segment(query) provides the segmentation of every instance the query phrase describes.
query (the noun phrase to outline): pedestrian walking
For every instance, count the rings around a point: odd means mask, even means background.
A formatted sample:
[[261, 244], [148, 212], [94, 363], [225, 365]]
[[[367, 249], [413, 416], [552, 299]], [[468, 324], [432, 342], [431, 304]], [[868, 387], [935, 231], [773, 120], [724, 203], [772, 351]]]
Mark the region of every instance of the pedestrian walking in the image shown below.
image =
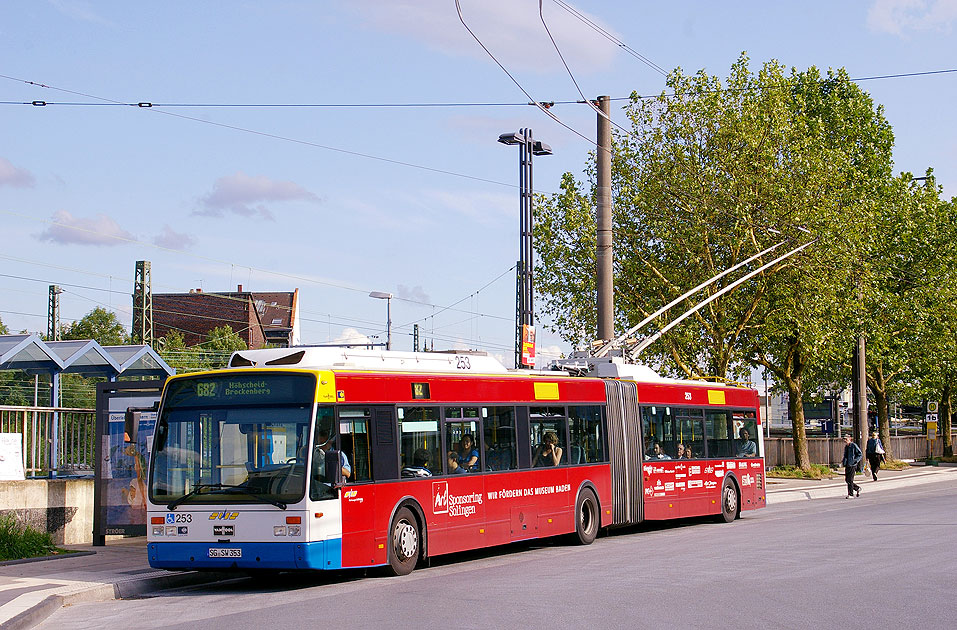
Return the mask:
[[847, 495], [845, 498], [859, 497], [861, 488], [855, 483], [854, 479], [858, 464], [863, 460], [863, 454], [861, 450], [853, 440], [851, 435], [844, 436], [845, 445], [842, 462], [845, 472], [845, 479], [847, 486]]
[[869, 439], [866, 444], [865, 452], [873, 479], [873, 481], [877, 482], [877, 474], [880, 468], [881, 463], [885, 461], [885, 450], [878, 435], [878, 431], [873, 431]]

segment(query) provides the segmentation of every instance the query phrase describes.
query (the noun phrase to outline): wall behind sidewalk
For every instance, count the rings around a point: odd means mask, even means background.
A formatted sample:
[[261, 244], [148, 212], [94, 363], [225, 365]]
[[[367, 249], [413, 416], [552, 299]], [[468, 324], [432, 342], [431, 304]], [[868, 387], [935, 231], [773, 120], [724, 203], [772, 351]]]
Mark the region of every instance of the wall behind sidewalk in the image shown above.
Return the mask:
[[28, 524], [38, 530], [50, 532], [56, 544], [88, 544], [92, 542], [93, 516], [93, 479], [31, 479], [20, 481], [0, 481], [0, 516], [13, 515], [18, 523]]
[[[943, 444], [941, 438], [934, 441], [933, 454], [929, 452], [927, 439], [921, 435], [891, 437], [891, 452], [896, 459], [924, 459], [930, 454], [936, 457], [943, 456]], [[843, 439], [833, 438], [807, 437], [810, 462], [828, 465], [837, 465], [842, 461], [844, 445]], [[772, 437], [764, 439], [765, 447], [766, 464], [768, 468], [778, 466], [795, 464], [793, 438]]]

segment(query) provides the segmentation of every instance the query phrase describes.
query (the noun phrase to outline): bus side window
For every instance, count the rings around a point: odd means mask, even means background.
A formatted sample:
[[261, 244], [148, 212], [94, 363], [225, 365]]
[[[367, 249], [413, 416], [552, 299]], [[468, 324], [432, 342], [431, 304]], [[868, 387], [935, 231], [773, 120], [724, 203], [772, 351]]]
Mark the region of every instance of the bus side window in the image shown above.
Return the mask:
[[517, 468], [517, 454], [515, 412], [515, 407], [490, 407], [481, 409], [484, 418], [485, 456], [485, 463], [487, 471], [509, 470]]
[[[568, 464], [568, 455], [565, 411], [564, 407], [533, 407], [530, 411], [530, 441], [532, 448], [532, 467], [543, 467]], [[559, 456], [557, 463], [555, 455]]]
[[[454, 452], [458, 466], [467, 472], [477, 472], [481, 470], [480, 425], [478, 421], [479, 412], [478, 408], [445, 408], [445, 420], [446, 444], [449, 451]], [[441, 463], [437, 469], [441, 472]]]
[[400, 468], [402, 477], [425, 477], [442, 473], [444, 456], [440, 457], [440, 437], [438, 421], [438, 407], [399, 407], [397, 411], [400, 440]]
[[642, 433], [644, 453], [644, 459], [673, 459], [677, 454], [675, 439], [674, 420], [673, 409], [668, 406], [655, 405], [655, 406], [642, 407]]
[[372, 480], [371, 451], [369, 430], [370, 410], [366, 408], [339, 408], [339, 424], [341, 438], [340, 449], [351, 464], [352, 472], [347, 482], [362, 482]]
[[604, 441], [604, 417], [603, 408], [599, 406], [574, 406], [569, 408], [568, 420], [570, 437], [568, 462], [573, 465], [606, 461]]
[[732, 456], [732, 442], [730, 428], [730, 419], [728, 411], [714, 411], [708, 410], [705, 415], [706, 417], [705, 422], [707, 446], [707, 456], [710, 458], [723, 458]]

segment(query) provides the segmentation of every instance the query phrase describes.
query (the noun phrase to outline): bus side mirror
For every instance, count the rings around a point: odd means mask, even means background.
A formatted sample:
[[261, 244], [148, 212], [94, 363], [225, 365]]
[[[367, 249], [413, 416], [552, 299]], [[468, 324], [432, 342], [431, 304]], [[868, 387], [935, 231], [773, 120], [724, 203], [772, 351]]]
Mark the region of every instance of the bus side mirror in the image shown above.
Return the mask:
[[342, 469], [341, 455], [338, 450], [331, 449], [325, 453], [325, 458], [324, 462], [325, 468], [325, 480], [333, 487], [337, 488], [343, 486], [344, 480]]
[[135, 443], [137, 439], [138, 428], [141, 415], [140, 411], [129, 408], [125, 411], [124, 420], [124, 442], [129, 443]]

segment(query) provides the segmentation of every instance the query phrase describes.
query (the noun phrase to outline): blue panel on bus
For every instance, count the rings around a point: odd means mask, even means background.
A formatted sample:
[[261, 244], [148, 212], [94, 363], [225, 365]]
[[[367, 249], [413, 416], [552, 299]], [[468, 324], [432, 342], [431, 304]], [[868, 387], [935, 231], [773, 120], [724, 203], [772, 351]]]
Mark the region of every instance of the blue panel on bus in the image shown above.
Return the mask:
[[305, 543], [301, 545], [303, 549], [297, 556], [297, 567], [307, 569], [337, 569], [342, 568], [342, 542], [340, 538], [330, 540]]
[[314, 569], [326, 569], [341, 568], [341, 538], [332, 541], [305, 543], [292, 542], [270, 543], [221, 543], [153, 542], [148, 545], [149, 564], [154, 568], [173, 569]]

